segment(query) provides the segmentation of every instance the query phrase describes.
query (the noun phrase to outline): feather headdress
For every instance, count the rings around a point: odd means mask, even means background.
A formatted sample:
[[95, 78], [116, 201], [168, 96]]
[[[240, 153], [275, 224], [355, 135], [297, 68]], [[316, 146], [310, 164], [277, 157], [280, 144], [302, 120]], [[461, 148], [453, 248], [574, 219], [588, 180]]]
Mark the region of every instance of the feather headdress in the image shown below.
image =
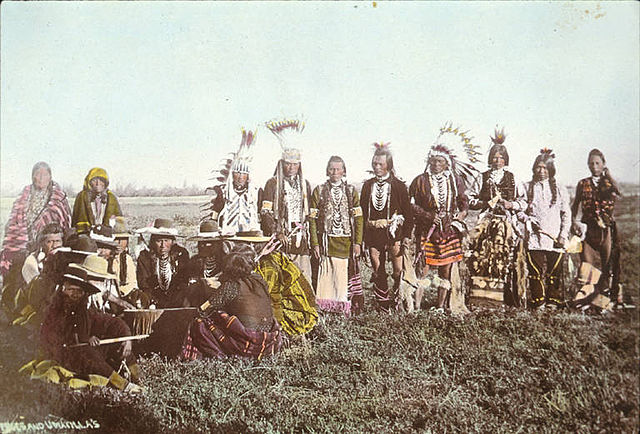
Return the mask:
[[504, 165], [507, 166], [509, 165], [509, 156], [507, 148], [504, 144], [506, 138], [506, 134], [504, 132], [504, 127], [501, 129], [499, 131], [496, 125], [493, 136], [490, 135], [491, 145], [488, 151], [488, 156], [487, 163], [489, 167], [492, 167], [494, 158], [496, 154], [500, 154], [504, 160]]
[[[283, 162], [290, 163], [301, 163], [301, 149], [300, 137], [305, 127], [305, 122], [301, 119], [288, 119], [275, 119], [265, 123], [266, 128], [270, 130], [276, 137], [282, 149], [281, 159], [278, 163], [274, 174], [276, 178], [277, 184], [273, 205], [273, 213], [280, 216], [282, 210], [281, 206], [284, 196], [283, 184], [285, 176], [283, 168]], [[302, 198], [302, 213], [301, 220], [308, 214], [308, 199], [306, 189], [306, 182], [304, 178], [301, 165], [298, 170], [297, 176], [299, 180], [300, 195]]]
[[499, 145], [503, 144], [506, 138], [506, 136], [504, 132], [504, 126], [499, 132], [496, 126], [496, 128], [494, 132], [494, 136], [490, 136], [490, 138], [493, 144], [499, 144]]
[[252, 131], [248, 131], [242, 128], [242, 137], [240, 145], [237, 151], [229, 154], [231, 157], [221, 160], [221, 168], [212, 171], [213, 177], [209, 180], [214, 181], [213, 185], [206, 188], [205, 193], [210, 192], [211, 196], [209, 201], [201, 206], [203, 215], [201, 221], [210, 218], [214, 209], [213, 209], [217, 196], [216, 187], [220, 188], [227, 199], [233, 187], [233, 176], [229, 176], [234, 172], [249, 174], [252, 157], [252, 152], [256, 137], [256, 133]]
[[390, 152], [390, 142], [385, 142], [381, 141], [379, 142], [373, 143], [374, 148], [376, 153]]
[[541, 149], [540, 150], [540, 154], [547, 154], [549, 158], [555, 158], [555, 155], [552, 149], [545, 147]]
[[450, 170], [462, 178], [466, 185], [470, 185], [473, 181], [479, 172], [473, 165], [480, 161], [477, 157], [481, 154], [478, 150], [479, 146], [472, 144], [473, 137], [469, 135], [469, 131], [461, 131], [460, 127], [453, 128], [452, 123], [448, 123], [440, 129], [440, 133], [430, 151], [427, 160], [427, 170], [429, 160], [434, 157], [443, 157], [448, 163]]
[[299, 142], [299, 138], [305, 127], [304, 121], [297, 119], [280, 119], [266, 122], [265, 125], [276, 137], [282, 149], [282, 155], [281, 159], [293, 163], [301, 161], [301, 154]]

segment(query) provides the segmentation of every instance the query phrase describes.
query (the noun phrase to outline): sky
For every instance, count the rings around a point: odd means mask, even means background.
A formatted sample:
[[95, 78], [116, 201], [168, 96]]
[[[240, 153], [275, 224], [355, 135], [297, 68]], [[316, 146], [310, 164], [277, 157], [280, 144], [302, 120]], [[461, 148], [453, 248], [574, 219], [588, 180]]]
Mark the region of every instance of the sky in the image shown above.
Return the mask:
[[149, 187], [195, 185], [207, 187], [211, 170], [240, 144], [241, 128], [258, 129], [251, 179], [261, 185], [273, 172], [281, 147], [263, 123], [274, 118], [303, 117], [307, 125], [297, 144], [303, 149], [303, 173], [314, 184], [323, 181], [327, 159], [334, 154], [345, 158], [348, 178], [355, 183], [368, 177], [374, 142], [391, 142], [397, 173], [408, 182], [424, 170], [425, 158], [440, 129], [447, 121], [468, 131], [483, 153], [478, 169], [484, 170], [490, 135], [497, 125], [505, 128], [511, 168], [520, 180], [530, 179], [532, 163], [542, 146], [555, 150], [559, 182], [572, 185], [589, 174], [586, 164], [588, 151], [596, 146], [604, 152], [612, 175], [622, 181], [640, 183], [639, 119], [639, 7], [637, 2], [97, 2], [2, 2], [0, 12], [0, 196], [14, 195], [30, 181], [31, 168], [36, 161], [47, 160], [58, 183], [79, 189], [90, 167], [105, 167], [115, 188], [131, 183]]

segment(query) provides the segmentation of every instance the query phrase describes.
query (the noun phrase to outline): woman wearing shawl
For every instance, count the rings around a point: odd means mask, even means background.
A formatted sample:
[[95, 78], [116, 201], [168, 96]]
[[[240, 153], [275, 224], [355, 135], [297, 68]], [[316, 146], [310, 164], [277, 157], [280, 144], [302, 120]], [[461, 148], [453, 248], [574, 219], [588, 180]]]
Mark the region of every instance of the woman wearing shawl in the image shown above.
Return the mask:
[[76, 228], [78, 233], [87, 233], [93, 225], [99, 224], [110, 225], [110, 218], [123, 215], [117, 197], [108, 189], [109, 181], [107, 173], [104, 169], [95, 167], [91, 169], [85, 178], [83, 190], [77, 195], [74, 203], [72, 225]]
[[8, 272], [11, 266], [16, 260], [25, 256], [30, 245], [37, 241], [37, 237], [41, 230], [49, 223], [57, 223], [64, 229], [69, 228], [71, 224], [71, 214], [66, 194], [56, 182], [52, 181], [51, 170], [48, 164], [43, 161], [35, 164], [32, 170], [32, 184], [25, 187], [14, 203], [5, 230], [5, 236], [0, 254], [0, 273], [4, 277]]

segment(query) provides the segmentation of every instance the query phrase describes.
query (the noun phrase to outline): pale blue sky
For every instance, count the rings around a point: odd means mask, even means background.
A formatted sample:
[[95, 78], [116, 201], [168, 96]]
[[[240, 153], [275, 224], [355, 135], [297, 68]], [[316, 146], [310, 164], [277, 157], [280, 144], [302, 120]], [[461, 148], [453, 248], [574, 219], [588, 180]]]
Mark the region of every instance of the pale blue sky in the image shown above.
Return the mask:
[[0, 184], [3, 194], [28, 184], [32, 165], [42, 159], [51, 164], [56, 181], [80, 187], [89, 167], [104, 166], [115, 186], [133, 182], [148, 186], [194, 184], [206, 186], [208, 175], [225, 153], [235, 149], [240, 140], [240, 128], [260, 126], [253, 178], [261, 185], [272, 172], [278, 156], [278, 142], [260, 125], [273, 117], [303, 115], [307, 124], [303, 137], [305, 174], [315, 183], [323, 180], [327, 157], [337, 153], [345, 158], [351, 180], [365, 179], [374, 141], [391, 141], [399, 174], [408, 181], [423, 170], [425, 154], [446, 120], [470, 130], [485, 152], [495, 124], [505, 125], [512, 168], [520, 178], [529, 178], [531, 163], [543, 145], [555, 149], [560, 180], [572, 185], [587, 174], [586, 157], [591, 147], [601, 148], [613, 173], [619, 180], [639, 182], [639, 11], [637, 2], [470, 2], [349, 3], [255, 2], [3, 2], [1, 8], [1, 63]]

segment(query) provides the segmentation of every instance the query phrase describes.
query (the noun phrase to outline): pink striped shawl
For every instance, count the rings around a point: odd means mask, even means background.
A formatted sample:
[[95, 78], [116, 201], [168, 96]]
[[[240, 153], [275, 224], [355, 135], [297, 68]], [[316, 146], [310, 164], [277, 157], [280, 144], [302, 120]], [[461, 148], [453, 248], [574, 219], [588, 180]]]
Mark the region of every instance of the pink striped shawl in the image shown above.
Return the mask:
[[[26, 218], [26, 212], [29, 202], [29, 198], [32, 185], [28, 185], [23, 190], [19, 197], [15, 201], [5, 228], [5, 236], [0, 254], [0, 272], [3, 276], [7, 274], [13, 259], [17, 253], [26, 251], [29, 240]], [[55, 222], [59, 223], [63, 229], [69, 228], [71, 224], [71, 211], [68, 203], [66, 194], [57, 183], [52, 182], [51, 193], [48, 202], [34, 222], [32, 226], [32, 233], [38, 234], [43, 227], [50, 223]]]

